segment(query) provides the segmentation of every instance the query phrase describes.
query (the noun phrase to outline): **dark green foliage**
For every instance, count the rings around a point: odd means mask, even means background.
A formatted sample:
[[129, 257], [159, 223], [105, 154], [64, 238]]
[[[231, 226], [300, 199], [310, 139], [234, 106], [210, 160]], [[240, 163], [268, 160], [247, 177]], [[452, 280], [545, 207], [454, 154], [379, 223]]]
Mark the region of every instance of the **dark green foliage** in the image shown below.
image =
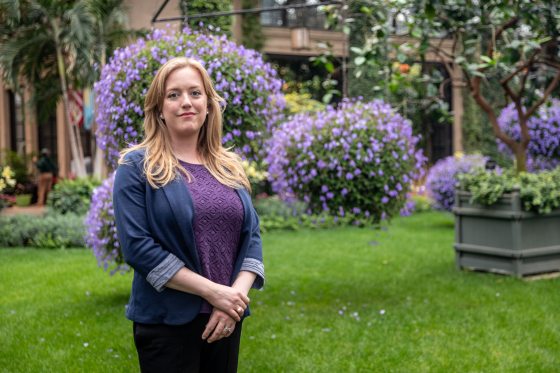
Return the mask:
[[83, 222], [83, 216], [72, 214], [60, 215], [62, 214], [48, 214], [44, 216], [19, 215], [4, 217], [0, 217], [0, 247], [16, 247], [27, 246], [43, 248], [51, 248], [84, 247], [84, 242], [85, 230]]
[[[462, 129], [464, 152], [470, 154], [478, 152], [493, 159], [502, 167], [510, 167], [512, 163], [511, 157], [499, 151], [494, 133], [486, 115], [477, 105], [468, 89], [463, 89], [463, 108], [464, 108]], [[485, 91], [487, 95], [492, 97], [491, 101], [496, 103], [497, 106], [502, 106], [503, 96], [500, 91], [502, 89], [494, 84], [489, 85]]]
[[192, 29], [197, 30], [201, 30], [200, 24], [203, 24], [202, 28], [211, 30], [209, 32], [215, 32], [231, 36], [232, 18], [231, 16], [226, 16], [190, 19], [189, 20], [188, 16], [218, 12], [230, 11], [232, 9], [231, 2], [222, 0], [181, 0], [179, 5], [182, 15], [187, 17], [187, 25]]
[[[242, 43], [245, 47], [259, 51], [261, 50], [264, 45], [264, 38], [260, 21], [260, 14], [244, 14], [242, 17]], [[247, 9], [258, 8], [260, 2], [257, 0], [242, 0], [243, 9]]]
[[[515, 140], [498, 129], [497, 115], [506, 103], [514, 102], [518, 108], [528, 107], [519, 124], [522, 128], [553, 92], [557, 92], [560, 79], [559, 47], [560, 23], [557, 15], [560, 10], [560, 3], [555, 0], [516, 1], [502, 0], [390, 0], [381, 2], [372, 0], [353, 0], [339, 12], [334, 12], [330, 18], [343, 25], [351, 37], [351, 61], [356, 77], [371, 78], [373, 90], [385, 95], [385, 99], [395, 105], [390, 97], [394, 72], [393, 60], [401, 64], [424, 63], [426, 55], [436, 56], [449, 75], [457, 67], [461, 68], [466, 83], [475, 98], [480, 110], [485, 112], [484, 122], [468, 123], [467, 134], [468, 148], [477, 142], [472, 138], [483, 137], [476, 125], [490, 122], [495, 129], [497, 137], [507, 144], [516, 157], [518, 171], [526, 171], [526, 152], [530, 134], [520, 141]], [[429, 83], [424, 92], [414, 84], [410, 86], [401, 84], [396, 86], [398, 94], [403, 94], [404, 103], [420, 98], [420, 104], [430, 98], [441, 101], [443, 96], [430, 94]], [[447, 80], [425, 79], [423, 75], [413, 83], [430, 82], [439, 85], [440, 93], [449, 88], [451, 82]], [[421, 105], [413, 111], [423, 112]], [[417, 123], [417, 118], [405, 114]], [[350, 14], [344, 14], [348, 8]]]
[[406, 25], [395, 21], [394, 16], [411, 4], [406, 1], [391, 1], [353, 0], [348, 3], [348, 9], [344, 15], [344, 9], [337, 14], [337, 8], [332, 7], [329, 18], [331, 25], [341, 28], [347, 35], [350, 46], [348, 64], [348, 96], [353, 97], [362, 97], [368, 100], [379, 98], [390, 104], [413, 123], [414, 134], [423, 136], [418, 147], [423, 149], [429, 160], [441, 155], [431, 153], [433, 146], [431, 142], [432, 133], [437, 132], [437, 126], [450, 126], [452, 121], [449, 108], [450, 94], [450, 86], [449, 74], [442, 65], [426, 62], [424, 54], [417, 51], [414, 47], [411, 39], [397, 39], [394, 35], [403, 35]]
[[94, 188], [100, 185], [100, 182], [91, 178], [81, 178], [73, 180], [63, 180], [56, 184], [53, 189], [49, 194], [47, 204], [50, 207], [56, 212], [63, 214], [71, 213], [83, 215], [88, 211], [90, 204], [91, 196]]
[[309, 228], [310, 229], [321, 229], [330, 228], [338, 226], [347, 226], [355, 223], [357, 217], [351, 213], [343, 217], [334, 217], [327, 214], [308, 214], [304, 203], [297, 201], [288, 203], [281, 200], [276, 196], [259, 199], [253, 202], [260, 219], [261, 232], [268, 232], [274, 230], [297, 230]]

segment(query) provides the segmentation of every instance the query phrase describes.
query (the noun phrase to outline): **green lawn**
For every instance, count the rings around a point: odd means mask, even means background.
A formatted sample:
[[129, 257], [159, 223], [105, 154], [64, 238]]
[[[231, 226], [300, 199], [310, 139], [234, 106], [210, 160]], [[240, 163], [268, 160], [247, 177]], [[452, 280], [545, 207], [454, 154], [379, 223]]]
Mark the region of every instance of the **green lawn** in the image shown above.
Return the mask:
[[[559, 280], [524, 281], [497, 275], [457, 271], [454, 265], [452, 216], [436, 213], [425, 213], [395, 220], [387, 230], [341, 228], [321, 231], [271, 232], [264, 235], [267, 282], [265, 291], [252, 293], [253, 315], [245, 321], [239, 372], [553, 372], [560, 368], [560, 305]], [[0, 249], [0, 372], [30, 372], [47, 371], [128, 372], [137, 370], [136, 356], [131, 336], [131, 324], [123, 315], [131, 279], [130, 275], [109, 276], [97, 267], [92, 254], [84, 250], [49, 251], [45, 250]]]

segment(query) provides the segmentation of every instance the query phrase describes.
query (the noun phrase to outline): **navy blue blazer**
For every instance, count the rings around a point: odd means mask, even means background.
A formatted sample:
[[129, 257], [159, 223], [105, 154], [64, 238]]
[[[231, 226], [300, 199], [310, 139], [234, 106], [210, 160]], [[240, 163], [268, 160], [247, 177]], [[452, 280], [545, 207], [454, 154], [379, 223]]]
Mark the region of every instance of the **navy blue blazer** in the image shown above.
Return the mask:
[[[142, 323], [160, 323], [172, 325], [184, 324], [193, 320], [199, 313], [202, 301], [201, 297], [165, 287], [165, 284], [182, 265], [193, 271], [201, 274], [201, 266], [196, 247], [193, 226], [194, 205], [186, 183], [181, 177], [157, 189], [150, 186], [143, 172], [144, 152], [140, 150], [129, 153], [125, 158], [126, 163], [119, 166], [116, 172], [113, 191], [114, 212], [119, 240], [125, 260], [134, 270], [134, 275], [130, 299], [126, 309], [126, 316], [131, 320]], [[258, 217], [253, 207], [249, 193], [244, 189], [237, 189], [244, 208], [244, 216], [238, 252], [231, 280], [230, 286], [242, 268], [246, 270], [247, 262], [257, 275], [254, 287], [262, 287], [264, 280], [264, 268], [262, 264], [262, 246]]]

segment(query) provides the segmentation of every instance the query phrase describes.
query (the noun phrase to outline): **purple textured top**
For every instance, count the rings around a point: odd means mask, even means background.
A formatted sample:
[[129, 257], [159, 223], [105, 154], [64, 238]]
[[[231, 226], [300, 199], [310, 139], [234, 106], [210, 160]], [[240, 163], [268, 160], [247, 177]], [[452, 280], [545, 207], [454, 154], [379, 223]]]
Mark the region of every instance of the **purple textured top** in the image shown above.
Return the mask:
[[[197, 249], [201, 264], [203, 276], [217, 283], [229, 286], [238, 252], [238, 248], [244, 216], [243, 205], [239, 196], [233, 188], [223, 185], [208, 171], [204, 165], [192, 164], [180, 161], [182, 165], [192, 175], [192, 181], [186, 183], [193, 200], [194, 209], [193, 228]], [[212, 312], [212, 306], [204, 300], [200, 313], [208, 313]]]

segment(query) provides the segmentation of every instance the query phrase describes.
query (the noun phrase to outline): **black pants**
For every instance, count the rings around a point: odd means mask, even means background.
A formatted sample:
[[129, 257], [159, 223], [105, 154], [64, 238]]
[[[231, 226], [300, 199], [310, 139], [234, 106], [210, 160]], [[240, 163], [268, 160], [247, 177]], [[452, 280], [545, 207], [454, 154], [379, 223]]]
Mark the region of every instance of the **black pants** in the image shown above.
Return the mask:
[[160, 324], [149, 324], [133, 323], [133, 329], [134, 339], [139, 359], [141, 373], [207, 372], [216, 373], [237, 372], [237, 367], [242, 323], [237, 323], [234, 331], [230, 336], [211, 343], [206, 342], [201, 337], [209, 318], [208, 314], [201, 314], [188, 324], [175, 326]]

